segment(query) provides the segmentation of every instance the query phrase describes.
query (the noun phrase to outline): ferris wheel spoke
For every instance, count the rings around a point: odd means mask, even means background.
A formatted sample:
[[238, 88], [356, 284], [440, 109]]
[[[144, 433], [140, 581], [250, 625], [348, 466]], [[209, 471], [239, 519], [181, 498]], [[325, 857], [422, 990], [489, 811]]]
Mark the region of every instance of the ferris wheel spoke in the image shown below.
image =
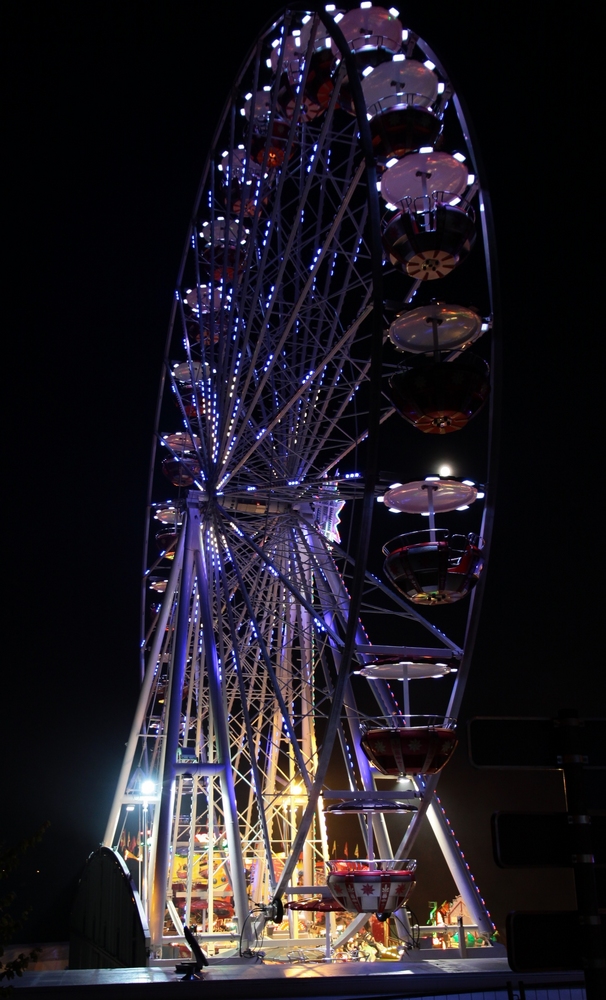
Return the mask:
[[[322, 536], [303, 531], [304, 543], [313, 554], [318, 566], [316, 577], [318, 587], [323, 593], [323, 604], [326, 609], [335, 606], [345, 632], [350, 610], [350, 599], [341, 576]], [[360, 773], [366, 776], [365, 781], [370, 783], [370, 776], [360, 751], [358, 731], [352, 721], [354, 714], [353, 707], [354, 703], [350, 681], [345, 690], [344, 702], [350, 725], [351, 736], [355, 745]], [[374, 698], [381, 706], [387, 717], [391, 714], [395, 706], [381, 685], [374, 684], [369, 688]], [[364, 628], [360, 620], [356, 629], [356, 646], [362, 646], [369, 641]], [[333, 651], [338, 670], [340, 653]]]
[[[269, 365], [266, 364], [261, 378], [254, 379], [254, 383], [255, 389], [253, 397], [249, 404], [249, 413], [252, 405], [256, 403], [262, 403], [262, 391], [269, 381], [270, 377], [274, 376], [279, 367], [278, 355], [274, 352], [271, 356]], [[236, 387], [236, 380], [234, 377], [230, 386], [230, 399], [234, 394], [238, 400], [232, 415], [228, 429], [231, 439], [228, 443], [229, 452], [237, 436], [233, 432], [234, 427], [238, 410], [238, 406], [241, 406], [243, 396], [238, 396], [238, 391]], [[315, 335], [316, 341], [319, 345], [319, 349], [326, 350], [327, 334], [325, 326], [320, 323], [318, 330], [322, 332], [322, 338], [323, 342], [318, 340], [318, 334], [311, 333], [312, 339]], [[327, 305], [328, 295], [323, 300], [322, 310], [325, 312]], [[304, 318], [304, 310], [299, 310], [298, 319], [297, 321], [300, 327], [302, 312]], [[288, 389], [291, 393], [293, 389], [292, 383], [287, 383]], [[343, 293], [342, 287], [339, 292], [339, 299], [342, 299]], [[330, 343], [331, 334], [329, 329], [328, 334], [328, 343]], [[254, 365], [250, 364], [250, 371], [254, 373]], [[335, 318], [339, 316], [338, 308], [334, 314]], [[332, 320], [333, 332], [335, 328], [335, 320]], [[250, 423], [250, 418], [247, 426], [254, 427]], [[336, 304], [340, 307], [340, 300]], [[309, 349], [307, 349], [307, 354], [309, 357]], [[300, 296], [299, 304], [302, 302]], [[227, 454], [226, 458], [231, 457]]]
[[[209, 457], [208, 453], [205, 429], [202, 419], [201, 407], [195, 399], [195, 387], [199, 380], [196, 376], [196, 364], [192, 356], [191, 345], [184, 312], [182, 298], [178, 301], [179, 313], [183, 335], [183, 343], [186, 355], [186, 361], [192, 392], [193, 413], [188, 412], [173, 371], [167, 365], [171, 388], [177, 400], [184, 426], [189, 434], [195, 451], [202, 464], [202, 468], [208, 468]], [[200, 315], [199, 337], [203, 340], [204, 333], [201, 326], [202, 314], [199, 303]], [[209, 399], [204, 400], [205, 408], [209, 413]], [[196, 426], [194, 426], [190, 418], [192, 415]], [[199, 282], [196, 287], [200, 287]]]
[[[339, 456], [347, 454], [366, 433], [357, 437], [347, 431], [348, 422], [355, 426], [366, 417], [365, 410], [357, 408], [348, 415], [355, 393], [364, 380], [365, 368], [361, 374], [352, 365], [354, 374], [344, 378], [345, 372], [336, 368], [332, 377], [325, 371], [324, 376], [328, 375], [327, 384], [323, 384], [324, 379], [319, 379], [316, 391], [305, 395], [296, 407], [291, 407], [291, 422], [295, 417], [297, 422], [284, 424], [272, 433], [264, 435], [258, 448], [251, 449], [242, 467], [250, 473], [253, 468], [260, 470], [256, 474], [260, 483], [267, 478], [261, 470], [271, 468], [274, 474], [273, 485], [277, 486], [276, 476], [287, 484], [294, 477], [297, 481], [289, 485], [297, 485], [312, 474], [320, 477], [338, 461]], [[289, 464], [281, 464], [279, 455], [283, 449]], [[337, 458], [333, 456], [337, 448]]]
[[[367, 306], [355, 322], [307, 376], [301, 386], [274, 411], [274, 415], [267, 426], [257, 432], [255, 441], [238, 461], [228, 475], [224, 476], [221, 482], [223, 489], [232, 477], [236, 475], [257, 449], [261, 448], [265, 440], [278, 425], [283, 422], [289, 413], [304, 397], [308, 396], [315, 380], [324, 373], [327, 367], [340, 352], [344, 353], [344, 363], [346, 355], [345, 350], [355, 335], [360, 325], [371, 311], [371, 307]], [[258, 391], [260, 395], [262, 387], [260, 385]], [[312, 405], [308, 410], [314, 410]]]
[[[319, 621], [316, 611], [311, 603], [310, 604], [304, 595], [284, 572], [275, 559], [272, 559], [271, 553], [266, 552], [262, 547], [257, 545], [249, 534], [240, 529], [241, 535], [245, 542], [259, 557], [271, 573], [278, 577], [286, 589], [309, 613], [312, 616], [312, 620], [323, 629], [325, 628], [324, 624]], [[343, 642], [337, 634], [331, 633], [336, 642], [340, 645]], [[239, 571], [234, 560], [234, 569], [240, 579]]]
[[[367, 762], [361, 753], [359, 735], [359, 724], [364, 715], [372, 715], [377, 713], [368, 710], [372, 707], [367, 704], [365, 713], [360, 713], [357, 709], [350, 682], [346, 686], [344, 701], [344, 709], [348, 721], [350, 733], [348, 738], [341, 723], [338, 729], [338, 738], [341, 744], [351, 777], [355, 775], [348, 739], [355, 747], [358, 770], [364, 781], [364, 788], [374, 788]], [[329, 607], [335, 603], [335, 588], [328, 583], [326, 577], [322, 574], [324, 578], [323, 582], [318, 581], [318, 588], [322, 595], [325, 606]], [[323, 656], [322, 663], [324, 678], [328, 699], [332, 701], [333, 683], [327, 661]], [[370, 689], [371, 698], [378, 701], [385, 712], [386, 702], [383, 693], [377, 686], [373, 685]], [[340, 664], [340, 651], [329, 637], [333, 661], [338, 672]], [[392, 706], [388, 702], [386, 714], [391, 715]], [[356, 781], [352, 780], [351, 787], [356, 787]], [[344, 618], [343, 625], [347, 624]]]
[[[363, 172], [363, 164], [357, 172], [341, 207], [336, 216], [296, 302], [285, 324], [280, 325], [281, 334], [267, 357], [262, 374], [251, 396], [247, 396], [252, 379], [252, 373], [259, 360], [272, 309], [276, 298], [274, 293], [271, 299], [263, 321], [258, 340], [242, 385], [237, 391], [240, 401], [236, 406], [233, 420], [237, 425], [245, 400], [248, 412], [253, 412], [266, 385], [277, 367], [281, 362], [281, 353], [291, 333], [299, 312], [303, 306], [314, 280], [339, 226], [347, 204], [356, 189]], [[222, 480], [225, 484], [235, 473], [231, 469]], [[241, 467], [242, 461], [236, 465], [236, 471]]]
[[[310, 782], [305, 762], [302, 757], [301, 753], [290, 715], [284, 700], [281, 688], [265, 641], [261, 633], [255, 628], [255, 632], [261, 656], [273, 687], [273, 692], [282, 714], [283, 721], [292, 742], [292, 748], [303, 780], [309, 788]], [[253, 606], [245, 584], [240, 574], [236, 562], [234, 562], [234, 570], [238, 580], [241, 594], [253, 622], [256, 618]]]
[[[337, 372], [333, 378], [332, 393], [327, 393], [325, 400], [317, 400], [317, 419], [310, 428], [311, 432], [309, 443], [312, 449], [306, 456], [306, 461], [302, 468], [302, 478], [306, 478], [315, 467], [321, 476], [336, 464], [365, 438], [367, 431], [357, 437], [347, 433], [347, 414], [350, 409], [355, 394], [367, 377], [370, 365], [366, 364], [359, 367], [351, 365], [355, 373], [339, 387], [339, 396], [336, 391], [336, 385], [339, 381], [342, 372]], [[364, 421], [367, 414], [357, 408], [349, 416], [355, 428], [360, 420]], [[338, 403], [337, 408], [329, 409], [329, 403]], [[334, 448], [338, 448], [337, 457], [334, 456]]]
[[[339, 424], [353, 398], [353, 394], [367, 377], [368, 365], [354, 366], [350, 357], [343, 356], [332, 368], [324, 371], [315, 393], [307, 396], [304, 414], [299, 412], [296, 430], [296, 449], [300, 457], [300, 475], [302, 479], [307, 477], [319, 455], [324, 453], [328, 440], [338, 430]], [[373, 308], [364, 301], [362, 311], [356, 322], [356, 332]], [[346, 368], [352, 369], [348, 377], [346, 374]], [[370, 297], [369, 291], [364, 298]]]
[[[273, 259], [276, 271], [272, 275], [272, 237], [280, 222], [289, 207], [288, 199], [282, 197], [290, 175], [285, 151], [286, 164], [280, 171], [277, 187], [273, 193], [273, 205], [266, 226], [262, 243], [263, 249], [257, 268], [253, 269], [255, 254], [255, 240], [260, 221], [259, 212], [255, 216], [248, 247], [243, 286], [239, 297], [241, 302], [246, 303], [251, 276], [256, 272], [256, 276], [251, 301], [256, 309], [263, 297], [262, 287], [274, 289], [280, 285], [280, 276], [284, 271], [287, 261], [286, 255], [292, 250], [297, 231], [296, 225], [292, 230], [286, 245], [280, 245], [278, 251]], [[312, 161], [302, 197], [293, 198], [292, 207], [306, 203], [309, 191], [316, 177], [317, 166]], [[326, 142], [332, 120], [331, 114], [326, 119], [317, 145]], [[246, 326], [243, 332], [242, 346], [245, 353], [248, 348], [250, 332]], [[234, 295], [230, 315], [230, 326], [233, 325], [236, 297]], [[288, 141], [291, 142], [296, 119], [292, 120]], [[249, 135], [252, 130], [252, 115], [249, 125]], [[271, 120], [267, 131], [271, 133]], [[250, 317], [254, 316], [254, 312], [250, 310]]]
[[[417, 622], [435, 636], [436, 640], [447, 646], [458, 656], [462, 655], [463, 651], [462, 647], [431, 623], [413, 606], [405, 602], [401, 596], [371, 573], [365, 572], [365, 593], [363, 606], [373, 610], [368, 604], [368, 594], [381, 593], [388, 597], [393, 604], [398, 608], [404, 617]], [[354, 567], [354, 561], [339, 545], [335, 544], [331, 546], [342, 561], [347, 565], [351, 571]], [[386, 612], [385, 606], [381, 605], [381, 614]]]
[[[297, 676], [302, 676], [303, 662], [306, 658], [305, 649], [310, 649], [313, 642], [312, 620], [304, 608], [299, 608], [300, 613], [296, 613], [289, 626], [286, 623], [286, 628], [290, 628], [290, 640], [287, 636], [287, 646], [290, 647], [297, 630], [299, 636], [297, 644], [303, 658]], [[296, 696], [302, 702], [299, 719], [301, 725], [305, 725], [305, 718], [310, 719], [310, 709], [304, 705], [304, 686], [299, 683], [291, 692], [290, 697]], [[289, 664], [287, 672], [288, 682], [292, 688], [293, 676], [292, 664]], [[284, 589], [280, 583], [281, 593], [279, 600], [279, 606], [284, 606]], [[311, 766], [311, 758], [306, 761], [307, 767]], [[251, 681], [248, 677], [248, 688], [251, 689]], [[261, 631], [262, 623], [260, 622], [257, 632]], [[307, 616], [307, 621], [303, 621], [303, 616]], [[267, 642], [269, 638], [266, 634], [265, 638]]]
[[[337, 457], [331, 457], [329, 464], [326, 465], [324, 472], [326, 474], [341, 462], [362, 444], [367, 440], [369, 431], [365, 430], [355, 436], [349, 439], [349, 443], [338, 453]], [[381, 414], [379, 422], [381, 425], [396, 412], [393, 407], [389, 407]]]

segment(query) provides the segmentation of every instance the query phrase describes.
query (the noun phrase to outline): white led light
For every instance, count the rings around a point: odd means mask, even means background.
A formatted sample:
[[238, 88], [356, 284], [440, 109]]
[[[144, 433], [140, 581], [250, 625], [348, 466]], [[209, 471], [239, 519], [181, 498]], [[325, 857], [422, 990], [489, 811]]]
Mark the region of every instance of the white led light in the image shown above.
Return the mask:
[[384, 503], [385, 498], [384, 496], [380, 496], [376, 498], [376, 502]]
[[429, 512], [421, 512], [421, 516], [428, 517], [429, 517]]
[[400, 510], [397, 508], [395, 508], [391, 507], [393, 508], [388, 508], [389, 512], [396, 513], [400, 513]]
[[439, 481], [440, 477], [441, 476], [432, 475], [434, 476], [429, 476], [425, 477], [425, 481], [429, 482], [434, 481]]
[[[334, 19], [335, 23], [339, 23], [343, 18], [345, 15], [341, 12], [336, 15]], [[326, 47], [330, 49], [330, 40], [328, 37], [326, 40]]]
[[372, 120], [372, 118], [373, 116], [368, 113], [367, 114], [366, 116], [368, 121]]
[[403, 53], [399, 53], [395, 55], [394, 54], [392, 62], [400, 62], [405, 61], [406, 57]]
[[485, 493], [483, 492], [478, 492], [476, 496], [477, 496], [477, 499], [482, 499], [485, 497]]
[[443, 94], [445, 90], [445, 86], [444, 82], [440, 82], [439, 81], [437, 91], [438, 89], [438, 94]]
[[456, 510], [460, 511], [469, 509], [469, 505], [464, 505], [457, 507]]
[[247, 101], [252, 99], [252, 92], [250, 92], [245, 95], [245, 100]]
[[390, 485], [389, 489], [394, 489], [402, 486], [402, 484], [398, 482], [397, 482]]
[[267, 85], [263, 87], [263, 90], [266, 94], [267, 93], [271, 92], [271, 86]]
[[475, 174], [469, 172], [468, 177], [468, 184], [472, 186], [475, 182]]
[[306, 24], [311, 20], [311, 16], [310, 14], [306, 14], [302, 19], [302, 23], [305, 24]]
[[365, 77], [369, 76], [373, 71], [373, 67], [372, 66], [368, 66], [363, 70], [362, 75]]
[[389, 168], [393, 166], [397, 163], [398, 163], [398, 158], [396, 157], [391, 157], [386, 163], [387, 168]]
[[381, 192], [381, 182], [380, 180], [376, 182], [376, 188], [379, 193]]
[[424, 66], [430, 70], [434, 70], [435, 68], [435, 64], [429, 59], [424, 62]]
[[481, 326], [481, 332], [487, 332], [489, 328], [489, 324], [487, 323], [482, 323]]
[[388, 202], [386, 202], [386, 209], [390, 211], [397, 211], [397, 206], [392, 204]]
[[420, 153], [431, 153], [435, 150], [433, 150], [433, 146], [423, 146], [425, 147], [420, 147], [419, 152]]
[[334, 4], [328, 4], [326, 5], [325, 6], [325, 10], [328, 12], [333, 12], [336, 8]]
[[293, 29], [292, 34], [294, 37], [302, 35], [300, 29]]
[[271, 47], [274, 49], [279, 46], [280, 42], [280, 39], [274, 39], [271, 44]]
[[403, 29], [402, 32], [402, 39], [403, 41], [407, 41], [409, 36], [409, 30], [407, 29]]
[[395, 7], [391, 7], [393, 8], [389, 8], [389, 12], [393, 17], [398, 18], [400, 13]]
[[360, 4], [360, 8], [363, 9], [367, 9], [372, 7], [372, 3], [371, 0], [363, 0]]
[[462, 480], [463, 484], [471, 487], [475, 486], [475, 483], [473, 481], [469, 480]]
[[466, 158], [464, 155], [459, 152], [454, 152], [453, 157], [457, 160], [462, 163], [465, 162]]
[[270, 69], [272, 68], [272, 62], [271, 58], [267, 58], [265, 62], [267, 68]]

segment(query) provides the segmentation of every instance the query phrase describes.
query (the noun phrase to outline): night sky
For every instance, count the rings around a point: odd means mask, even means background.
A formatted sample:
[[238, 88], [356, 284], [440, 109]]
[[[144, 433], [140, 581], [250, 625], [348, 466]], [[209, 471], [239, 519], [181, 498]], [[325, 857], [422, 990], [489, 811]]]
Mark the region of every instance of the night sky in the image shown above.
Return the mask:
[[[243, 18], [225, 4], [94, 2], [8, 2], [4, 15], [9, 52], [8, 134], [3, 135], [10, 176], [4, 190], [8, 213], [5, 345], [4, 536], [7, 541], [2, 706], [1, 828], [7, 837], [33, 832], [47, 818], [52, 823], [23, 880], [35, 911], [26, 936], [56, 941], [65, 938], [71, 894], [83, 862], [102, 837], [138, 691], [139, 586], [146, 489], [156, 395], [174, 283], [197, 186], [216, 121], [247, 47], [277, 5], [252, 4]], [[600, 308], [591, 304], [600, 251], [596, 206], [603, 183], [596, 161], [595, 85], [584, 45], [592, 30], [588, 3], [576, 4], [574, 29], [555, 19], [551, 4], [429, 3], [400, 4], [403, 22], [429, 41], [449, 70], [472, 115], [494, 207], [503, 309], [504, 401], [496, 525], [481, 624], [461, 721], [477, 714], [549, 715], [571, 705], [588, 715], [606, 715], [599, 621], [603, 614], [599, 505], [603, 435]], [[499, 928], [509, 910], [573, 906], [568, 873], [499, 871], [491, 860], [490, 815], [496, 809], [561, 807], [559, 774], [478, 772], [467, 761], [465, 738], [439, 784], [439, 794]], [[418, 841], [419, 885], [410, 903], [424, 922], [427, 900], [452, 898], [454, 890], [429, 832]]]

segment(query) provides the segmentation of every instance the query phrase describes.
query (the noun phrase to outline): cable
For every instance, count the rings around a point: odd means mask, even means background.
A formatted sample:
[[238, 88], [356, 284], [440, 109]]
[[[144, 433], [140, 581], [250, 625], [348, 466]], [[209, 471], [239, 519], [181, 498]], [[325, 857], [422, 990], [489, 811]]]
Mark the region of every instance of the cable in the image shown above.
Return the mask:
[[250, 948], [243, 952], [242, 947], [243, 938], [247, 923], [254, 915], [254, 913], [267, 915], [267, 907], [262, 904], [257, 904], [253, 903], [252, 908], [248, 913], [243, 923], [239, 938], [239, 948], [238, 946], [239, 957], [254, 957], [258, 960], [263, 958], [264, 954], [259, 950], [263, 943], [265, 921], [263, 925], [263, 931], [260, 938], [258, 933], [256, 924], [253, 925], [255, 936], [255, 950]]
[[418, 919], [413, 910], [407, 907], [407, 911], [409, 915], [409, 921], [412, 933], [409, 936], [411, 943], [411, 948], [420, 949], [420, 929]]

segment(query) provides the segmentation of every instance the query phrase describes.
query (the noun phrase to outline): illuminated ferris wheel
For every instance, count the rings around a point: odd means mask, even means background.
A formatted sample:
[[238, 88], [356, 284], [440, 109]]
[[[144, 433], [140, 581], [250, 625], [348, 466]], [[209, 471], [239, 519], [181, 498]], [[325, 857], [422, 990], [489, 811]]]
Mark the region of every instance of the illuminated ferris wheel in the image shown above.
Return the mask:
[[[437, 776], [456, 746], [456, 722], [472, 650], [491, 523], [488, 458], [492, 416], [489, 361], [494, 335], [486, 206], [463, 112], [442, 65], [427, 45], [401, 23], [398, 12], [366, 4], [337, 16], [286, 11], [259, 37], [235, 83], [208, 157], [179, 275], [158, 408], [157, 447], [152, 471], [141, 694], [104, 842], [132, 863], [155, 950], [183, 938], [183, 921], [196, 926], [201, 939], [222, 947], [253, 948], [264, 922], [272, 924], [274, 942], [318, 947], [319, 920], [333, 951], [370, 917], [394, 917], [402, 940], [410, 932], [404, 903], [413, 884], [412, 846], [421, 821], [427, 816], [481, 937], [494, 929], [434, 793]], [[473, 476], [437, 474], [435, 443], [452, 432], [463, 441], [468, 423], [473, 420]], [[343, 843], [344, 815], [353, 815], [364, 857], [335, 859], [333, 845]], [[383, 532], [385, 564], [378, 563], [375, 540]]]

